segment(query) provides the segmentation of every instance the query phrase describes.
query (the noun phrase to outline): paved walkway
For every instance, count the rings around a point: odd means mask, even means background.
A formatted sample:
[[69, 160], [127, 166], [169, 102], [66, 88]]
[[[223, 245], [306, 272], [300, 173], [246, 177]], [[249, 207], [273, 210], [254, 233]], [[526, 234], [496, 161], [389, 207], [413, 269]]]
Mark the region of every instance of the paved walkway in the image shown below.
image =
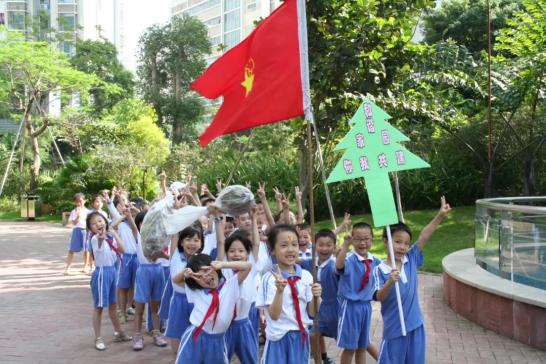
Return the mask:
[[[70, 276], [62, 276], [70, 229], [51, 223], [24, 223], [0, 222], [0, 316], [2, 327], [0, 334], [0, 363], [58, 364], [83, 362], [87, 364], [142, 363], [166, 364], [173, 362], [168, 349], [153, 347], [151, 337], [146, 337], [144, 351], [137, 353], [133, 352], [129, 343], [111, 343], [112, 327], [106, 314], [103, 315], [103, 335], [107, 340], [108, 349], [104, 352], [94, 350], [91, 321], [92, 303], [89, 285], [89, 277], [80, 273]], [[427, 339], [427, 363], [516, 363], [521, 364], [546, 363], [546, 353], [498, 335], [456, 315], [442, 302], [441, 275], [421, 274], [420, 279], [420, 297], [426, 323]], [[374, 305], [372, 328], [373, 342], [380, 343], [381, 323], [378, 305]], [[328, 341], [329, 353], [339, 361], [340, 352], [333, 341]], [[72, 270], [77, 271], [81, 269], [81, 256], [77, 256]], [[125, 324], [127, 332], [132, 333], [132, 323]], [[376, 363], [369, 356], [368, 363]]]

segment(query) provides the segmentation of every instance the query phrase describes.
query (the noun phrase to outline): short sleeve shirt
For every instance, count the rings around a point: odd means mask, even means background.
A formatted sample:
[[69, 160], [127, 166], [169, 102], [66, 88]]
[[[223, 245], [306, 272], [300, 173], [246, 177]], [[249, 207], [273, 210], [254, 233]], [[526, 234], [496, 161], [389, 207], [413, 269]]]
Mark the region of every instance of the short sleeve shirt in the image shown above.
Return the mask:
[[[338, 294], [342, 299], [346, 299], [352, 301], [364, 302], [372, 300], [375, 289], [375, 284], [373, 272], [373, 269], [381, 263], [381, 260], [369, 253], [367, 258], [364, 258], [355, 252], [347, 257], [346, 256], [344, 269], [337, 271], [340, 277], [339, 282]], [[368, 278], [368, 282], [362, 290], [362, 282], [366, 272], [366, 266], [363, 259], [371, 260], [370, 271]]]

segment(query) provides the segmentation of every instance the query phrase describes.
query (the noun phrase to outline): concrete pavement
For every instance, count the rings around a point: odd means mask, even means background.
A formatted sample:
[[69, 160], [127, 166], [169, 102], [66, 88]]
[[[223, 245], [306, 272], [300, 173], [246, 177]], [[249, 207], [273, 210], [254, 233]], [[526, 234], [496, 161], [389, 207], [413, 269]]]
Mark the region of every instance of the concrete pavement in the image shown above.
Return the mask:
[[[169, 349], [154, 347], [150, 336], [145, 336], [145, 349], [140, 352], [132, 352], [131, 343], [112, 343], [113, 330], [107, 314], [103, 314], [103, 336], [106, 340], [107, 350], [101, 353], [95, 350], [91, 323], [92, 303], [88, 276], [81, 273], [81, 255], [76, 255], [73, 269], [74, 275], [64, 277], [63, 272], [70, 229], [57, 224], [37, 222], [0, 222], [0, 322], [2, 326], [0, 333], [0, 363], [45, 363], [49, 364], [76, 363], [131, 363], [135, 364], [144, 363], [165, 364], [173, 362]], [[420, 294], [421, 306], [425, 316], [427, 336], [427, 363], [439, 364], [478, 363], [516, 363], [521, 364], [546, 363], [546, 353], [504, 337], [483, 328], [457, 315], [445, 305], [442, 299], [442, 276], [433, 274], [420, 274]], [[381, 318], [378, 304], [373, 304], [372, 341], [379, 345], [381, 337]], [[339, 362], [340, 351], [332, 340], [327, 340], [329, 354]], [[123, 326], [130, 335], [133, 331], [133, 326], [131, 321]], [[376, 363], [369, 356], [367, 363]]]

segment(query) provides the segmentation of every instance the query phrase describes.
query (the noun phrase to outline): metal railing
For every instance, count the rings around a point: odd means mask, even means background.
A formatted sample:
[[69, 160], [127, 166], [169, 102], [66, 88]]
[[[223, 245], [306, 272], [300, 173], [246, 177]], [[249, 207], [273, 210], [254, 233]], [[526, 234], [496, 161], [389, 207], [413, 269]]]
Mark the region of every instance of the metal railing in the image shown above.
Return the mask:
[[476, 202], [475, 229], [475, 256], [477, 264], [489, 271], [506, 279], [546, 290], [546, 196], [539, 197], [520, 197], [481, 199]]

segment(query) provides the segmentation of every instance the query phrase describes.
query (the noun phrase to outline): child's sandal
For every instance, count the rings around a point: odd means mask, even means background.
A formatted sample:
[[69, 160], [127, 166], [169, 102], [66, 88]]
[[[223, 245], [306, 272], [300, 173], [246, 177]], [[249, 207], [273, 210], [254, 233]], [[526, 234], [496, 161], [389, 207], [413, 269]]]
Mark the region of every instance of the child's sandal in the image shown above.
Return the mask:
[[122, 331], [120, 332], [114, 332], [114, 342], [124, 342], [132, 340], [132, 337], [126, 334], [126, 333]]
[[106, 348], [106, 346], [103, 339], [101, 337], [97, 337], [95, 340], [95, 349], [99, 350], [100, 351], [104, 351]]

